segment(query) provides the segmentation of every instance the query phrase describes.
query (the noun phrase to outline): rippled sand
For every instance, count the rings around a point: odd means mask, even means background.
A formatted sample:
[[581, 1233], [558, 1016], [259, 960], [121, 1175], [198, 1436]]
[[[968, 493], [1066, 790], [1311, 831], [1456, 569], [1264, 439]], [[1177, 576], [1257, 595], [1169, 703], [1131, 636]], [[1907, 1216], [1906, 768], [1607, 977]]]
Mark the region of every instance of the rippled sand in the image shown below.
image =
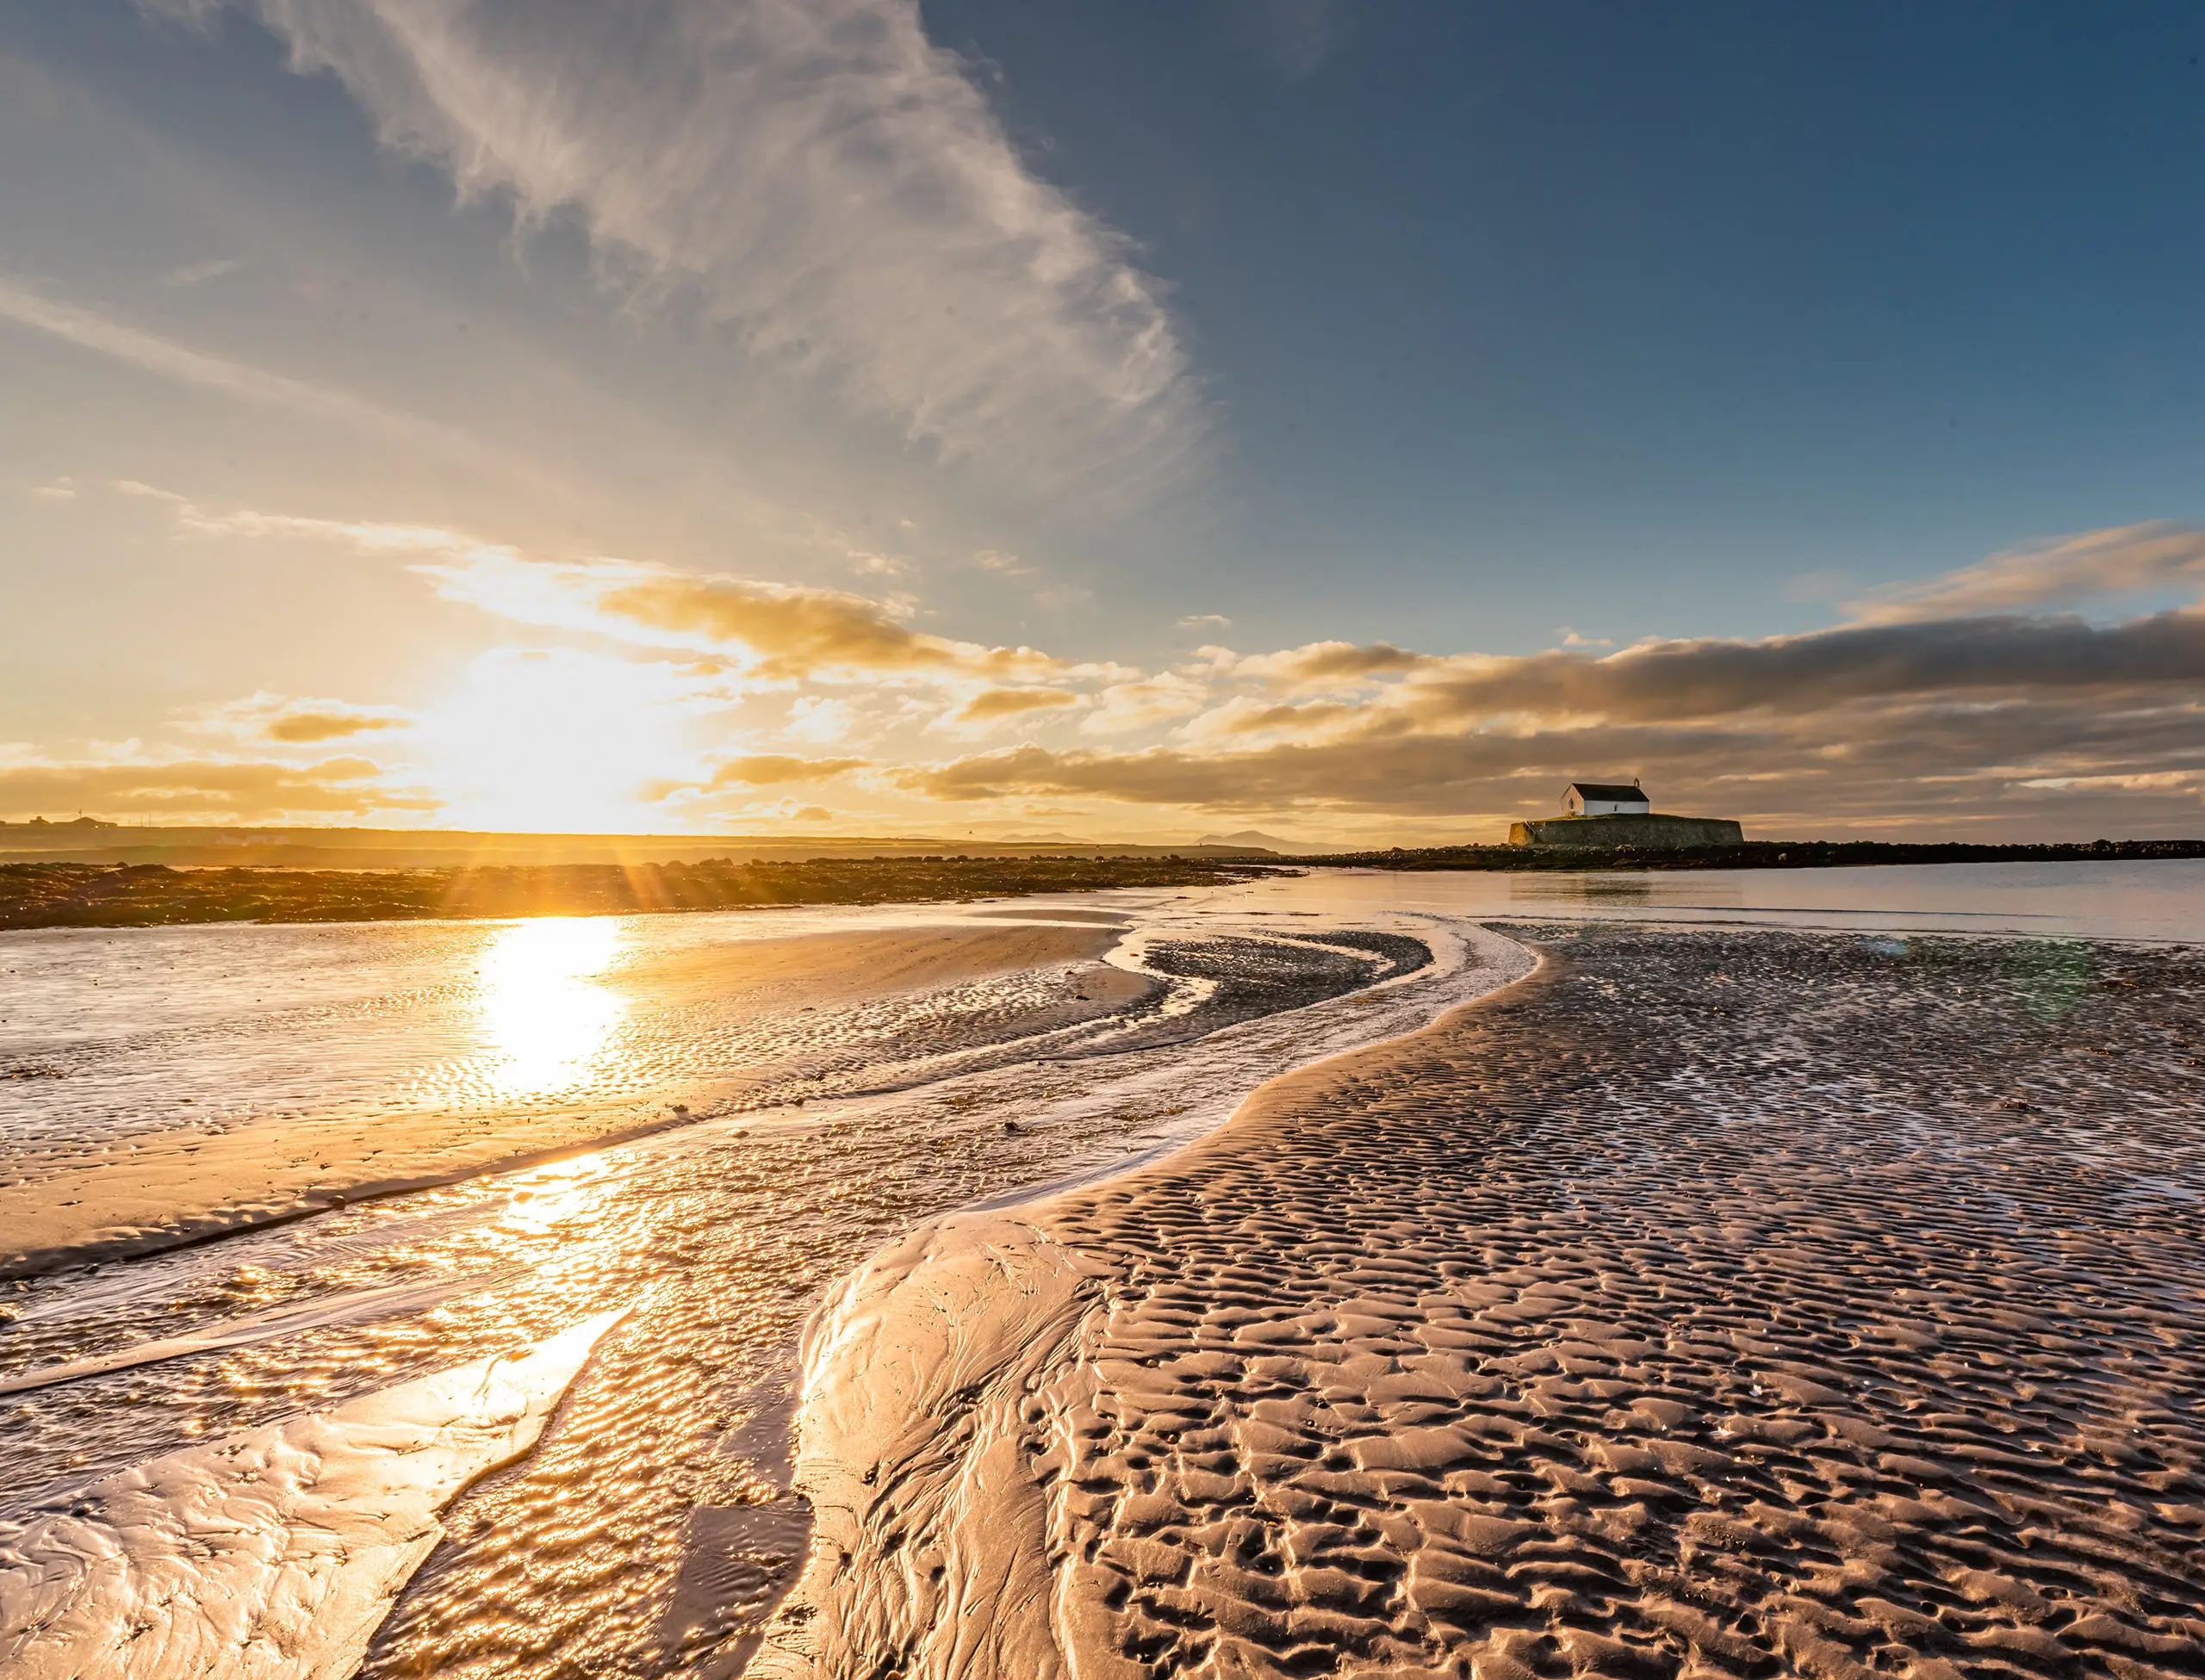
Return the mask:
[[2205, 956], [2105, 945], [1543, 928], [1540, 973], [1426, 1032], [1275, 1082], [1212, 1138], [1146, 1170], [1006, 1215], [963, 1216], [912, 1233], [854, 1277], [812, 1332], [798, 1474], [818, 1512], [811, 1564], [752, 1672], [776, 1676], [2198, 1676], [2205, 1663]]

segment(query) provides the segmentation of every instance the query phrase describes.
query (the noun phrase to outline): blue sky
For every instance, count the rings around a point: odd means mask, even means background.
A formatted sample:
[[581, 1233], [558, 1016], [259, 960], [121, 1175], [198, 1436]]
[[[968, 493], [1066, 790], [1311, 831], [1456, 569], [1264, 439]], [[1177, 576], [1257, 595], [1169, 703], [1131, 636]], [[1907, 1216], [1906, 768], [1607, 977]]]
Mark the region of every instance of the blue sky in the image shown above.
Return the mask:
[[667, 0], [606, 7], [577, 0], [16, 0], [0, 29], [0, 578], [19, 608], [0, 630], [0, 811], [243, 820], [1171, 836], [1255, 826], [1314, 840], [1490, 837], [1578, 775], [1642, 773], [1667, 806], [1745, 815], [1756, 831], [2052, 835], [2195, 832], [2204, 772], [2199, 280], [2205, 277], [2205, 15], [2191, 6], [1447, 4], [1401, 1]]
[[1178, 4], [931, 7], [941, 37], [999, 65], [1015, 129], [1054, 139], [1044, 161], [1152, 253], [1232, 409], [1251, 560], [1319, 583], [1347, 551], [1384, 562], [1357, 592], [1371, 635], [1439, 605], [1447, 634], [1535, 647], [1597, 586], [1613, 634], [1753, 633], [1815, 622], [1785, 586], [1798, 574], [1845, 572], [1860, 585], [1953, 566], [2030, 537], [2134, 519], [2197, 515], [2205, 181], [2205, 18], [2182, 6], [1342, 6], [1330, 56], [1296, 77], [1244, 38], [1259, 8], [1214, 8], [1202, 28]]

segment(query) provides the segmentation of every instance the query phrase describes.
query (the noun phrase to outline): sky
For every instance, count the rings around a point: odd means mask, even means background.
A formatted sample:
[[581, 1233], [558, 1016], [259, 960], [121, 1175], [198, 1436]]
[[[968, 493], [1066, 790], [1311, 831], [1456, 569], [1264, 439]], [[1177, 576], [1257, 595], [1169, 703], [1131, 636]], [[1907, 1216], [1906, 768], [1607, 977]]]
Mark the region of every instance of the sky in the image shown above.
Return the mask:
[[645, 832], [1177, 840], [1253, 831], [1311, 846], [1492, 841], [1579, 779], [1643, 779], [1658, 809], [1740, 818], [1759, 837], [2081, 839], [2205, 833], [2205, 9], [2182, 3], [1488, 0], [0, 0], [0, 817]]

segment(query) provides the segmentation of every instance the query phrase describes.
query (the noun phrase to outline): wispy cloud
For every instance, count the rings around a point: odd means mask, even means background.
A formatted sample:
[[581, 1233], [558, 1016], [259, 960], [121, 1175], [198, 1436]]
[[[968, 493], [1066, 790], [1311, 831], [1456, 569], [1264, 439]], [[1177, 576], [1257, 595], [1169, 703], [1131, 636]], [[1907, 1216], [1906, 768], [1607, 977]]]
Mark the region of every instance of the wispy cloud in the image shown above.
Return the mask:
[[212, 511], [171, 490], [123, 480], [115, 490], [169, 505], [180, 532], [190, 537], [317, 541], [405, 560], [445, 599], [475, 606], [517, 623], [611, 637], [633, 646], [736, 657], [754, 675], [776, 682], [830, 673], [931, 673], [964, 682], [1016, 683], [1068, 674], [1111, 675], [1116, 667], [1070, 665], [1028, 647], [988, 647], [915, 630], [902, 620], [910, 605], [838, 590], [685, 572], [660, 565], [610, 557], [562, 561], [531, 559], [512, 547], [437, 526], [337, 519], [250, 510]]
[[239, 401], [335, 422], [413, 446], [432, 448], [480, 464], [493, 459], [469, 436], [453, 427], [368, 402], [349, 393], [197, 350], [94, 309], [57, 300], [19, 281], [0, 274], [0, 319], [166, 380], [217, 393]]
[[[1127, 242], [1034, 173], [1018, 155], [963, 62], [928, 41], [916, 0], [667, 0], [646, 9], [590, 0], [238, 0], [290, 44], [295, 65], [340, 77], [393, 147], [439, 162], [467, 195], [506, 195], [525, 224], [571, 216], [612, 268], [661, 295], [686, 291], [736, 326], [755, 351], [828, 377], [859, 410], [889, 418], [914, 439], [1056, 493], [1080, 486], [1118, 494], [1151, 488], [1197, 456], [1204, 412], [1158, 284], [1138, 268]], [[214, 0], [152, 0], [169, 10], [205, 16]]]
[[237, 271], [242, 268], [242, 263], [235, 259], [215, 259], [178, 267], [163, 275], [160, 282], [165, 287], [181, 289], [195, 287]]
[[178, 529], [190, 536], [212, 538], [299, 539], [334, 542], [370, 554], [444, 556], [462, 564], [477, 558], [488, 561], [519, 560], [517, 551], [506, 545], [481, 542], [441, 527], [370, 521], [349, 521], [245, 510], [208, 511], [175, 493], [130, 480], [121, 480], [114, 487], [125, 493], [167, 501], [174, 506]]
[[1870, 623], [1892, 623], [2019, 611], [2047, 604], [2071, 604], [2096, 598], [2171, 589], [2205, 590], [2205, 530], [2159, 521], [2090, 531], [2003, 553], [1922, 583], [1899, 585], [1873, 592], [1850, 605], [1854, 617]]

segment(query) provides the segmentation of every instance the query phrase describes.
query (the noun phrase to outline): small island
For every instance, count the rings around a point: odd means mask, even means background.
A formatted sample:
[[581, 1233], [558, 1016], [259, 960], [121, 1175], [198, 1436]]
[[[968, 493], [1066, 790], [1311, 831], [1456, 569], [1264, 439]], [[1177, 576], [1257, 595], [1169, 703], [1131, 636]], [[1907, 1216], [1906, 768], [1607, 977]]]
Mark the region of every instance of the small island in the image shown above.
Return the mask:
[[1572, 782], [1564, 791], [1562, 815], [1555, 818], [1514, 822], [1510, 828], [1510, 845], [1519, 846], [1615, 848], [1627, 846], [1661, 850], [1682, 850], [1742, 845], [1745, 841], [1741, 823], [1732, 819], [1655, 814], [1639, 781], [1625, 784]]

